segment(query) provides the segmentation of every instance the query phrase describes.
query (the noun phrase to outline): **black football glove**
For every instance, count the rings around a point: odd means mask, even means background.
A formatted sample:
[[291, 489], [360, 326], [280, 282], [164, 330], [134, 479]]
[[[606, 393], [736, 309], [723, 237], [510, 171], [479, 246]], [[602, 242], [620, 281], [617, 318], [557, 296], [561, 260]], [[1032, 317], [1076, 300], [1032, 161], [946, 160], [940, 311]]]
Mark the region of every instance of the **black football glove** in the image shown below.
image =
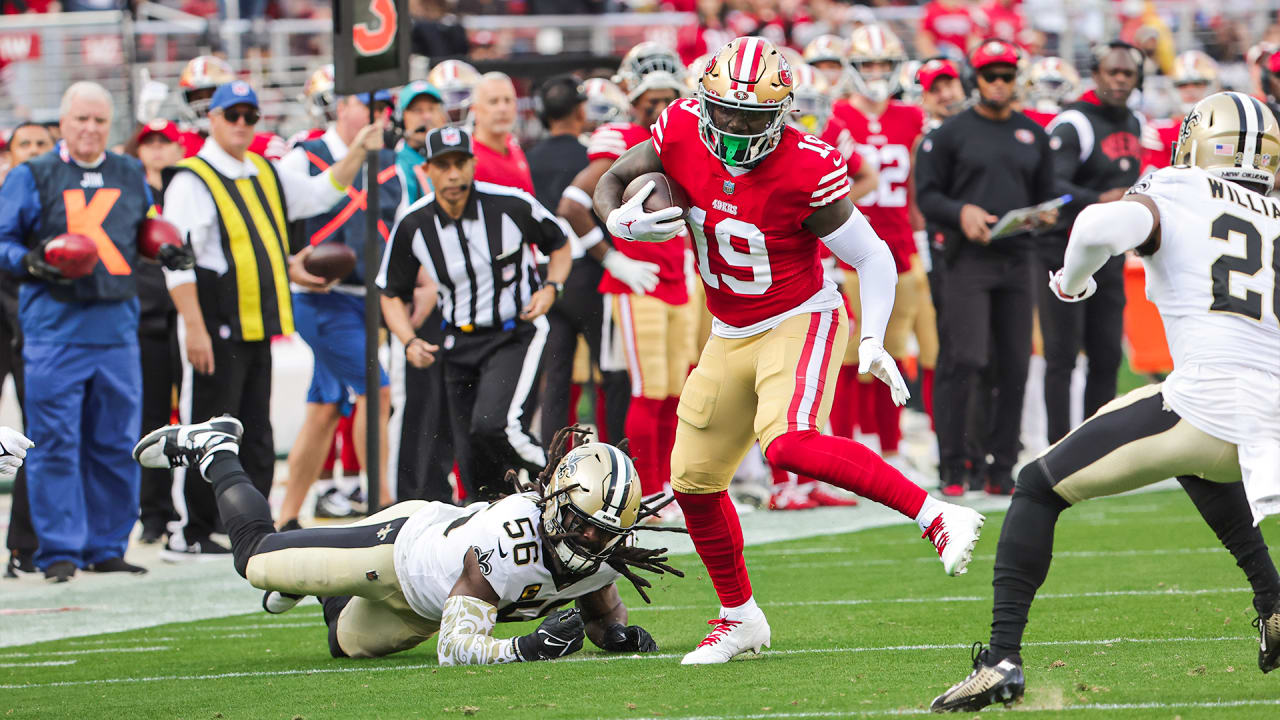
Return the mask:
[[195, 266], [195, 257], [193, 249], [188, 245], [177, 246], [165, 243], [159, 249], [157, 255], [157, 261], [167, 269], [172, 270], [188, 270]]
[[553, 612], [544, 620], [534, 632], [514, 639], [516, 652], [521, 661], [551, 660], [567, 656], [581, 649], [583, 645], [585, 626], [580, 613], [577, 609], [570, 609]]
[[605, 629], [602, 641], [599, 645], [602, 649], [611, 652], [657, 652], [659, 649], [657, 644], [648, 631], [637, 625], [624, 626], [620, 623], [613, 623]]
[[40, 246], [29, 251], [23, 258], [24, 269], [35, 279], [48, 283], [67, 285], [73, 283], [72, 279], [66, 277], [61, 270], [47, 261], [44, 256], [44, 247]]

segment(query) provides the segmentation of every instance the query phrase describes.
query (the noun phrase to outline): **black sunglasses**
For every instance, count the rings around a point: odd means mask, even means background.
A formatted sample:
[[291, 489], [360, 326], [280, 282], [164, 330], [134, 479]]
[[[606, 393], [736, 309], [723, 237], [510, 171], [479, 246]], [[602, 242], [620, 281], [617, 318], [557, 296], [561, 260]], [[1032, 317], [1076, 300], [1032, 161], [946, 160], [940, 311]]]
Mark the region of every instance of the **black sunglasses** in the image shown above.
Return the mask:
[[238, 123], [241, 119], [245, 120], [246, 125], [252, 126], [257, 124], [262, 116], [257, 109], [252, 108], [244, 109], [230, 108], [223, 110], [223, 114], [225, 120], [232, 124]]
[[999, 81], [1009, 83], [1013, 83], [1016, 78], [1016, 73], [1006, 72], [980, 72], [980, 76], [985, 82], [992, 83]]

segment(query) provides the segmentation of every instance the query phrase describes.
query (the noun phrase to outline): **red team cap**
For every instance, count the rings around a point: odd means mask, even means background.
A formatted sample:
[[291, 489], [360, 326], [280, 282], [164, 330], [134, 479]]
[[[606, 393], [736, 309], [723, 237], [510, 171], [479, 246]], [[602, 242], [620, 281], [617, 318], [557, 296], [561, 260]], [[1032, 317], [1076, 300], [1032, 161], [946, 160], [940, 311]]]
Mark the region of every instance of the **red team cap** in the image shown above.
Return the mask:
[[178, 142], [180, 138], [180, 132], [178, 127], [174, 122], [161, 118], [157, 118], [152, 120], [141, 128], [136, 135], [136, 141], [140, 144], [146, 140], [150, 135], [155, 134], [161, 135], [171, 142]]
[[1280, 52], [1272, 52], [1267, 59], [1267, 67], [1270, 72], [1280, 74]]
[[951, 60], [943, 58], [934, 58], [924, 63], [917, 72], [917, 80], [924, 91], [930, 91], [934, 82], [941, 77], [959, 78], [959, 72]]
[[1004, 41], [992, 40], [982, 44], [970, 55], [970, 64], [975, 71], [994, 64], [1006, 64], [1017, 67], [1018, 62], [1018, 55], [1013, 45]]

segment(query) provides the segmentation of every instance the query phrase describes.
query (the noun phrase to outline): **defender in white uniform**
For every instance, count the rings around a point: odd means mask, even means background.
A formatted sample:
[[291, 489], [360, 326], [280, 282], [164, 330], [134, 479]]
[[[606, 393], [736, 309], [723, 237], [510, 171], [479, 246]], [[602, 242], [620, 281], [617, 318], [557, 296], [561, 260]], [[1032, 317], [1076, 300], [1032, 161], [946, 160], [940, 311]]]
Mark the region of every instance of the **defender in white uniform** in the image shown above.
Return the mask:
[[[307, 594], [321, 598], [333, 657], [375, 657], [412, 648], [439, 631], [437, 656], [441, 665], [486, 664], [559, 658], [581, 649], [584, 636], [603, 649], [618, 652], [655, 652], [658, 646], [643, 627], [626, 625], [628, 613], [613, 584], [620, 576], [630, 580], [644, 597], [649, 582], [635, 574], [633, 568], [684, 576], [666, 563], [665, 551], [635, 548], [632, 532], [639, 521], [661, 508], [642, 500], [639, 479], [625, 451], [605, 443], [587, 443], [568, 449], [586, 434], [575, 427], [562, 430], [552, 443], [551, 460], [533, 487], [491, 503], [477, 503], [463, 508], [424, 500], [399, 503], [355, 524], [275, 533], [267, 501], [245, 476], [237, 454], [242, 428], [238, 420], [224, 416], [203, 424], [166, 426], [145, 436], [133, 452], [144, 467], [196, 466], [213, 487], [221, 516], [230, 536], [237, 572], [266, 592], [263, 608], [273, 613], [289, 610]], [[535, 632], [511, 640], [490, 637], [496, 622], [527, 620], [547, 616]], [[577, 609], [556, 610], [576, 600]]]
[[1022, 696], [1025, 685], [1020, 648], [1030, 606], [1049, 569], [1057, 515], [1075, 503], [1176, 477], [1252, 583], [1260, 639], [1259, 668], [1265, 673], [1280, 667], [1280, 579], [1256, 523], [1280, 510], [1280, 264], [1276, 246], [1280, 231], [1280, 202], [1270, 197], [1280, 163], [1280, 127], [1269, 109], [1251, 96], [1227, 91], [1200, 101], [1185, 118], [1174, 153], [1174, 164], [1138, 182], [1121, 201], [1089, 206], [1073, 225], [1063, 268], [1050, 275], [1050, 287], [1063, 302], [1079, 302], [1097, 290], [1092, 275], [1112, 256], [1135, 251], [1146, 267], [1147, 294], [1161, 312], [1175, 367], [1164, 383], [1136, 390], [1108, 404], [1021, 471], [999, 543], [995, 563], [993, 620], [989, 647], [975, 654], [972, 674], [933, 701], [934, 711], [975, 711], [997, 701], [1009, 703]]

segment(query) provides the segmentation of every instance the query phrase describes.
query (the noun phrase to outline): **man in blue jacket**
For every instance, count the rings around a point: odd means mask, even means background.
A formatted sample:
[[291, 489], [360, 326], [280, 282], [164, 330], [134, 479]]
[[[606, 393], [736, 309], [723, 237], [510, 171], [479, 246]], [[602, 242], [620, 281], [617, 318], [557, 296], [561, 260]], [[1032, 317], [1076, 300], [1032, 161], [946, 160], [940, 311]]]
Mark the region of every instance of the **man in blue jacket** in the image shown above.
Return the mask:
[[[34, 562], [51, 582], [67, 582], [79, 567], [94, 572], [146, 572], [123, 559], [130, 532], [139, 514], [139, 470], [131, 460], [131, 447], [140, 433], [141, 378], [137, 340], [138, 306], [133, 268], [137, 260], [136, 236], [153, 203], [142, 167], [133, 159], [106, 151], [113, 109], [111, 96], [98, 84], [81, 81], [66, 89], [60, 108], [61, 143], [54, 150], [11, 170], [0, 192], [0, 268], [20, 278], [19, 317], [24, 336], [26, 430], [36, 447], [27, 459], [30, 507], [39, 546]], [[65, 232], [85, 235], [96, 244], [100, 261], [87, 276], [72, 281], [44, 259], [44, 245]], [[188, 253], [169, 258], [174, 266], [191, 262]]]

